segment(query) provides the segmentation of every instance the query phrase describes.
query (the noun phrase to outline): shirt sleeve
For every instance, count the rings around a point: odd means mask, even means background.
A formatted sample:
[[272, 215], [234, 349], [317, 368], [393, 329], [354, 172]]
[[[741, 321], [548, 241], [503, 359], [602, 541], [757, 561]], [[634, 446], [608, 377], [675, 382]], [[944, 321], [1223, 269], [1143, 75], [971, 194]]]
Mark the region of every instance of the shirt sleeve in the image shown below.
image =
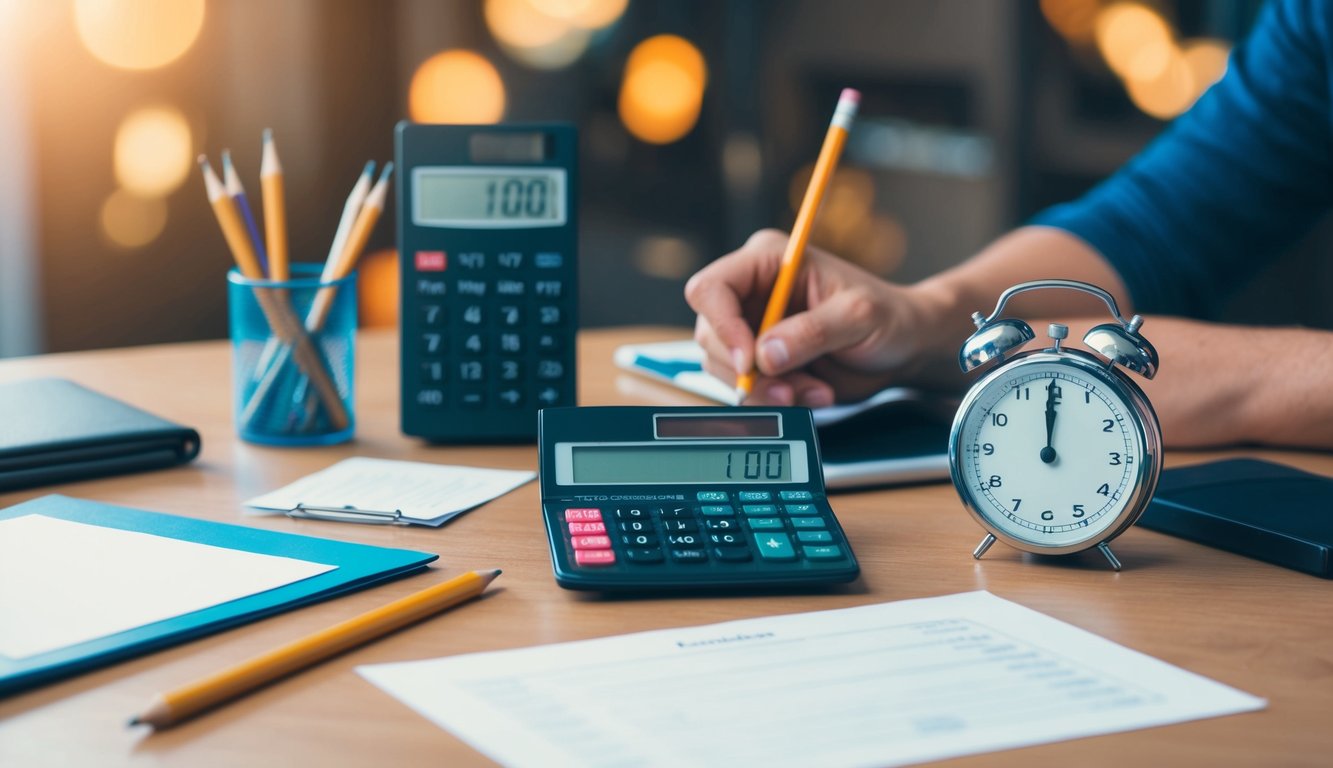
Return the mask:
[[1333, 186], [1333, 119], [1329, 89], [1330, 21], [1333, 5], [1325, 0], [1274, 0], [1262, 10], [1248, 39], [1234, 50], [1225, 76], [1132, 161], [1080, 199], [1043, 211], [1030, 223], [1063, 229], [1093, 247], [1115, 268], [1125, 282], [1137, 311], [1213, 317], [1228, 294], [1306, 232], [1328, 207]]

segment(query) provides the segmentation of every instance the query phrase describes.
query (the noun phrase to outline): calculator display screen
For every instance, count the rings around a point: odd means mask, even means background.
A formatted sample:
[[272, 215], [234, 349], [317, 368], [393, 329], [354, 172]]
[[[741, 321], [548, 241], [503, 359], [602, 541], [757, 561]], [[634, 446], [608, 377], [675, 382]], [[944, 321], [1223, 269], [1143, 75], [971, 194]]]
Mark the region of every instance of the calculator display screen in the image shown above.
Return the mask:
[[565, 223], [565, 170], [560, 168], [486, 167], [422, 167], [414, 170], [413, 205], [413, 223], [419, 226], [478, 228], [497, 228], [547, 226], [558, 226]]
[[[793, 453], [790, 443], [715, 443], [700, 445], [575, 445], [571, 447], [570, 462], [573, 484], [724, 483], [787, 483], [801, 481], [793, 474]], [[797, 472], [804, 475], [804, 464]]]

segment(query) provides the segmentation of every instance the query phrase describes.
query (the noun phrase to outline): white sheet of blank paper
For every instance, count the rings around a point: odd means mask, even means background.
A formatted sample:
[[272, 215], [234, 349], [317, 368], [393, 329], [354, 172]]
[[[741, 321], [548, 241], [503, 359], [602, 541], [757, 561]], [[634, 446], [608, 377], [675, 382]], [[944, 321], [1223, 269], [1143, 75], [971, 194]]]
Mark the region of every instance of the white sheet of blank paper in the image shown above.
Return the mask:
[[185, 614], [289, 584], [332, 570], [335, 566], [227, 548], [33, 514], [0, 521], [0, 654], [17, 660]]
[[359, 668], [363, 676], [495, 760], [510, 766], [851, 766], [896, 765], [1172, 723], [1264, 708], [1263, 700], [1183, 670], [983, 591], [949, 596], [649, 632], [586, 641]]

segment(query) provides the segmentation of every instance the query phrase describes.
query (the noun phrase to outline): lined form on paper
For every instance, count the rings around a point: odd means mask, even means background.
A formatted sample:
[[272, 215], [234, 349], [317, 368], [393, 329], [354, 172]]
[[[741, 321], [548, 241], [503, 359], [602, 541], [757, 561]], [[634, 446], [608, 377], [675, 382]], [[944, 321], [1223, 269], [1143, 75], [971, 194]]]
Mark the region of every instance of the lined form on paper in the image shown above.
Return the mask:
[[358, 668], [360, 674], [493, 759], [510, 766], [637, 766], [762, 764], [772, 766], [898, 765], [1262, 709], [1264, 701], [1129, 649], [986, 592], [974, 593], [650, 632], [532, 648]]

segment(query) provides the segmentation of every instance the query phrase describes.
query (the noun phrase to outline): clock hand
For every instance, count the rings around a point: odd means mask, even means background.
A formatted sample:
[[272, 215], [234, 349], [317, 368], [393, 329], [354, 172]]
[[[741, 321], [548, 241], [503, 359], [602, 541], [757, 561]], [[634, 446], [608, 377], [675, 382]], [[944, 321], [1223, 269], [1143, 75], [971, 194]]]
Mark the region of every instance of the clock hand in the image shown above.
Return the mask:
[[1045, 410], [1046, 432], [1046, 445], [1040, 452], [1041, 461], [1048, 464], [1053, 463], [1057, 456], [1052, 444], [1053, 432], [1056, 416], [1055, 406], [1058, 401], [1058, 391], [1056, 387], [1056, 379], [1052, 378], [1050, 383], [1047, 387], [1047, 397]]

